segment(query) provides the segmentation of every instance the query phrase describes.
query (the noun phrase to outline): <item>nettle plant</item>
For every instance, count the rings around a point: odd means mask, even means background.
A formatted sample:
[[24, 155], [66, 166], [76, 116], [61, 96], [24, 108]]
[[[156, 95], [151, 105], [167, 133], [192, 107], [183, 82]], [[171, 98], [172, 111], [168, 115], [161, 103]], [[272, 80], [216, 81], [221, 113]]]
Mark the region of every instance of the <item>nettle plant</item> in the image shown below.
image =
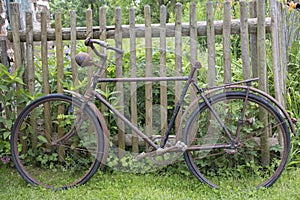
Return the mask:
[[24, 88], [24, 84], [22, 78], [24, 71], [24, 67], [21, 67], [12, 72], [11, 70], [1, 64], [0, 65], [0, 80], [1, 78], [0, 87], [0, 158], [1, 160], [0, 165], [8, 163], [10, 159], [9, 154], [10, 156], [10, 145], [9, 141], [10, 137], [10, 132], [17, 115], [18, 110], [27, 102], [31, 99], [30, 95], [28, 93]]

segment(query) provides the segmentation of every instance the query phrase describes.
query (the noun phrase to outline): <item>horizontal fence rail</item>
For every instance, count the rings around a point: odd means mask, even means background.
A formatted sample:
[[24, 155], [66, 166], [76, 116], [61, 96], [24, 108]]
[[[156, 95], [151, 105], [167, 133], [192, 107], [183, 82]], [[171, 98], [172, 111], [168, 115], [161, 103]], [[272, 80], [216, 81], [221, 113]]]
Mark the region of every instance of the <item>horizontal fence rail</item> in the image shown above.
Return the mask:
[[[99, 38], [104, 31], [105, 31], [106, 35], [106, 39], [114, 39], [116, 33], [115, 26], [107, 26], [105, 30], [102, 29], [100, 32], [99, 27], [92, 27], [92, 38]], [[231, 34], [240, 34], [240, 30], [241, 22], [238, 18], [231, 21], [230, 30]], [[198, 22], [196, 28], [197, 32], [197, 36], [207, 36], [207, 22]], [[257, 18], [248, 18], [248, 27], [249, 33], [253, 34], [257, 34]], [[87, 32], [86, 27], [76, 27], [76, 40], [83, 40], [87, 38]], [[135, 30], [136, 38], [145, 38], [145, 24], [135, 24]], [[214, 24], [213, 24], [215, 35], [222, 35], [223, 31], [223, 20], [214, 21]], [[161, 24], [151, 24], [151, 37], [160, 37]], [[166, 24], [165, 28], [166, 30], [166, 37], [175, 37], [175, 24]], [[71, 28], [62, 28], [62, 40], [71, 40]], [[187, 23], [182, 23], [182, 36], [186, 37], [190, 36], [190, 30], [191, 26]], [[122, 38], [130, 38], [130, 25], [122, 25]], [[47, 29], [47, 41], [55, 41], [55, 29]], [[33, 30], [33, 41], [41, 41], [41, 31], [37, 30]], [[270, 34], [271, 28], [271, 18], [266, 18], [265, 24], [266, 32]], [[26, 42], [27, 31], [20, 30], [19, 34], [21, 42]], [[7, 37], [12, 43], [13, 39], [12, 31], [9, 31]]]

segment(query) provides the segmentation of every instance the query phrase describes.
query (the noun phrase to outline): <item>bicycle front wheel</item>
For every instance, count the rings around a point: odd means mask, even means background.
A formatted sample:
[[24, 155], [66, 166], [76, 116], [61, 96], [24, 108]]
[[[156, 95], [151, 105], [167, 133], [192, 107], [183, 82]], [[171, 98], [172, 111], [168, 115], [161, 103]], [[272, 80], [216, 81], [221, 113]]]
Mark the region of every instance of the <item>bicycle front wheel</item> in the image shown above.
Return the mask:
[[[205, 102], [201, 103], [195, 111], [191, 115], [187, 122], [183, 135], [183, 141], [187, 144], [188, 148], [184, 155], [185, 160], [190, 171], [201, 181], [214, 188], [231, 185], [236, 188], [250, 188], [269, 187], [276, 181], [282, 172], [286, 164], [290, 148], [290, 136], [288, 127], [286, 121], [280, 114], [277, 109], [266, 100], [254, 94], [245, 95], [247, 93], [231, 91], [219, 94], [208, 98], [215, 113], [215, 115]], [[228, 130], [226, 134], [225, 128]]]
[[21, 176], [29, 183], [33, 185], [40, 185], [47, 188], [60, 189], [64, 189], [87, 182], [94, 174], [102, 161], [104, 148], [104, 136], [99, 122], [92, 109], [77, 99], [61, 94], [52, 94], [38, 99], [27, 106], [19, 115], [12, 129], [11, 142], [11, 147], [12, 157], [16, 167]]

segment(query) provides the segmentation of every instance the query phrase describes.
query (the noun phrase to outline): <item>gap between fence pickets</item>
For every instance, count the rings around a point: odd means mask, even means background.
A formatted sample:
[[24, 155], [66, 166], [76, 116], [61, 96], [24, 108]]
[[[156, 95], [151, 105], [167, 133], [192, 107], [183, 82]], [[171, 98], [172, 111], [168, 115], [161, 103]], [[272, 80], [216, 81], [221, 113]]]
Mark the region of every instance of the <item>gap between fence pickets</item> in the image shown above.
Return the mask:
[[[207, 26], [206, 21], [197, 22], [197, 36], [206, 36], [207, 32]], [[231, 34], [240, 34], [240, 26], [241, 24], [240, 19], [232, 19], [231, 22]], [[257, 33], [257, 18], [248, 18], [248, 24], [249, 32], [250, 34]], [[137, 24], [135, 27], [136, 38], [145, 38], [145, 24]], [[77, 27], [76, 30], [77, 39], [82, 40], [86, 39], [87, 35], [86, 27]], [[214, 21], [215, 35], [222, 35], [223, 25], [223, 19]], [[168, 23], [166, 26], [166, 37], [175, 37], [175, 24]], [[106, 39], [115, 39], [115, 26], [107, 26], [106, 31]], [[151, 24], [152, 37], [160, 37], [160, 24]], [[62, 28], [62, 40], [71, 40], [71, 28]], [[189, 23], [182, 23], [182, 36], [185, 37], [190, 36], [190, 27]], [[130, 25], [122, 25], [122, 38], [130, 38]], [[55, 29], [47, 29], [47, 41], [55, 41]], [[40, 30], [33, 30], [33, 41], [41, 41], [41, 34]], [[94, 26], [92, 30], [93, 34], [93, 38], [99, 38], [101, 33], [98, 26]], [[266, 32], [270, 34], [271, 26], [271, 18], [266, 18], [265, 24]], [[26, 42], [26, 31], [20, 30], [20, 42]], [[13, 41], [12, 31], [8, 31], [8, 40]]]

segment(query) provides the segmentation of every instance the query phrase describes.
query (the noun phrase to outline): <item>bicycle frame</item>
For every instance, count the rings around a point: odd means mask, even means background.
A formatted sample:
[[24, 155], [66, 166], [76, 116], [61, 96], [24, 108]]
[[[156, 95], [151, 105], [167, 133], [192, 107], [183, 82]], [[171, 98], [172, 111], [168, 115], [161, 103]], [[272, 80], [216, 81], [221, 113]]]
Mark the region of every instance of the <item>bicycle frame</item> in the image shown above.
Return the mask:
[[[251, 82], [259, 80], [256, 78], [227, 84], [211, 88], [200, 88], [197, 84], [193, 77], [196, 70], [201, 67], [201, 63], [196, 62], [195, 66], [192, 66], [189, 76], [185, 77], [157, 77], [135, 78], [100, 78], [103, 68], [106, 64], [107, 56], [99, 53], [92, 44], [89, 45], [100, 58], [100, 65], [94, 77], [92, 77], [91, 82], [84, 96], [74, 92], [65, 91], [83, 100], [95, 109], [97, 107], [89, 100], [96, 98], [102, 103], [135, 132], [139, 136], [147, 143], [157, 151], [165, 152], [172, 151], [189, 150], [219, 148], [234, 148], [236, 138], [233, 138], [232, 135], [214, 110], [209, 101], [208, 97], [217, 93], [225, 89], [237, 89], [245, 91], [247, 97], [251, 91], [258, 94], [272, 103], [278, 108], [287, 120], [291, 130], [295, 135], [295, 130], [293, 125], [293, 121], [283, 107], [272, 97], [266, 93], [251, 86]], [[129, 120], [115, 108], [99, 93], [95, 91], [97, 84], [101, 82], [145, 82], [147, 81], [185, 81], [185, 83], [180, 97], [174, 110], [163, 139], [159, 146], [154, 143], [148, 136], [138, 129], [139, 128]], [[205, 102], [214, 116], [215, 116], [217, 120], [230, 140], [232, 144], [222, 145], [215, 144], [213, 147], [211, 146], [188, 147], [179, 141], [180, 130], [183, 124], [183, 120], [190, 110], [199, 104], [200, 101]], [[165, 148], [167, 142], [172, 129], [173, 129], [175, 122], [190, 85], [192, 85], [196, 90], [199, 96], [193, 101], [183, 114], [176, 137], [176, 145], [171, 147]], [[102, 126], [105, 123], [101, 114], [98, 109], [97, 115], [100, 119], [99, 120]], [[237, 138], [239, 134], [237, 129]], [[241, 85], [246, 83], [246, 86]], [[120, 51], [120, 50], [113, 49], [113, 50]], [[242, 119], [244, 116], [242, 112]], [[88, 63], [91, 63], [90, 59]]]

